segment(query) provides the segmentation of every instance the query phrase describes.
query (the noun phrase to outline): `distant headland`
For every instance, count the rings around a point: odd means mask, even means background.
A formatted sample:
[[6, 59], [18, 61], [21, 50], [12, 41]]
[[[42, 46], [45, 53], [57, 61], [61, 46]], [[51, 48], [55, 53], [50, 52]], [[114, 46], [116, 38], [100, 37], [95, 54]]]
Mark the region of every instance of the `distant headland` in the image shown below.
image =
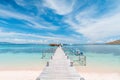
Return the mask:
[[120, 40], [117, 40], [109, 42], [105, 43], [107, 44], [117, 44], [115, 45], [120, 44]]

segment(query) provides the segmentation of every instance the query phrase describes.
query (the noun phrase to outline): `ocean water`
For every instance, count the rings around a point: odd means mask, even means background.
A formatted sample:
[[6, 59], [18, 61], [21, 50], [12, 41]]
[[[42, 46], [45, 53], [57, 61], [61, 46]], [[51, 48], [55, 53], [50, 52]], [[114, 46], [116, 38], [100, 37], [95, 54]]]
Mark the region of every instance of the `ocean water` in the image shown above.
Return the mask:
[[[50, 57], [52, 56], [54, 52], [57, 47], [52, 47], [47, 45], [29, 44], [0, 44], [0, 70], [38, 70], [45, 66], [47, 61], [49, 61]], [[74, 63], [74, 66], [80, 67], [81, 65], [79, 63], [79, 56], [75, 55], [76, 54], [76, 50], [80, 50], [86, 57], [86, 66], [82, 66], [85, 67], [86, 67], [92, 70], [93, 69], [103, 70], [115, 72], [120, 72], [120, 45], [73, 45], [69, 46], [67, 45], [62, 47], [66, 54], [67, 53], [70, 58]]]
[[[56, 49], [56, 47], [51, 47], [47, 45], [43, 45], [31, 44], [3, 44], [1, 45], [0, 46], [0, 70], [35, 70], [40, 69], [40, 68], [45, 66], [47, 61], [50, 59]], [[46, 57], [43, 57], [44, 56]]]
[[[76, 62], [75, 63], [74, 65], [79, 67], [80, 66], [79, 61], [79, 56], [76, 56], [75, 53], [76, 53], [75, 50], [79, 50], [79, 51], [84, 53], [82, 54], [86, 56], [86, 66], [84, 67], [88, 68], [85, 70], [89, 70], [90, 69], [94, 71], [95, 70], [99, 71], [114, 72], [120, 72], [120, 45], [73, 45], [71, 46], [64, 46], [64, 48], [65, 52], [69, 54], [70, 59], [74, 61], [72, 62]], [[70, 51], [74, 50], [73, 51], [73, 52]]]

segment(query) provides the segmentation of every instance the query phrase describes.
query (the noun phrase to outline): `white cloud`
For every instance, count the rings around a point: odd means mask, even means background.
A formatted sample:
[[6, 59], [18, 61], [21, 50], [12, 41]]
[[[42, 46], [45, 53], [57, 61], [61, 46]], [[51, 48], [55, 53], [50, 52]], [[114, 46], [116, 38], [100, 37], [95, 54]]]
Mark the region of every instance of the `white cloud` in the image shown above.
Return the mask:
[[58, 43], [64, 43], [75, 42], [76, 41], [72, 36], [70, 37], [61, 35], [47, 34], [47, 36], [43, 35], [30, 34], [24, 33], [10, 32], [6, 32], [1, 29], [0, 30], [0, 42], [5, 42], [20, 43], [46, 43], [44, 44], [48, 43], [52, 43], [50, 42], [55, 43], [53, 42]]
[[[111, 39], [114, 40], [120, 39], [120, 21], [119, 23], [120, 19], [120, 13], [116, 14], [112, 16], [104, 18], [98, 20], [94, 20], [86, 19], [87, 20], [83, 22], [85, 23], [84, 25], [78, 24], [76, 24], [70, 20], [67, 22], [73, 27], [71, 28], [75, 29], [75, 31], [81, 34], [85, 37], [91, 41], [89, 42], [105, 42], [103, 41], [107, 42], [111, 40]], [[113, 37], [117, 37], [117, 39], [115, 38]]]
[[[113, 40], [120, 39], [120, 21], [119, 23], [120, 19], [120, 12], [117, 10], [120, 10], [120, 8], [118, 8], [112, 12], [108, 13], [109, 14], [104, 15], [100, 18], [96, 18], [96, 19], [91, 17], [91, 14], [92, 16], [95, 12], [96, 14], [96, 10], [94, 6], [90, 7], [81, 12], [75, 16], [69, 16], [68, 17], [65, 21], [67, 23], [77, 32], [81, 34], [87, 39], [88, 39], [88, 42], [106, 42], [111, 40], [111, 39]], [[74, 20], [75, 19], [76, 19], [76, 21]], [[73, 17], [75, 18], [73, 19]]]
[[25, 1], [26, 0], [15, 0], [16, 3], [21, 6], [26, 6], [27, 5]]
[[57, 14], [64, 15], [69, 13], [72, 12], [74, 4], [76, 0], [68, 0], [70, 1], [66, 0], [50, 0], [52, 1], [48, 0], [45, 0], [44, 6], [45, 4], [45, 6], [50, 8], [56, 11]]
[[95, 12], [96, 14], [96, 8], [94, 6], [90, 6], [92, 7], [89, 7], [85, 9], [79, 13], [75, 14], [77, 15], [72, 15], [72, 14], [67, 16], [67, 17], [64, 21], [70, 25], [70, 26], [76, 30], [78, 30], [78, 27], [80, 29], [82, 27], [86, 27], [86, 25], [90, 24], [95, 22], [97, 20], [92, 19], [91, 17]]
[[[40, 23], [38, 23], [38, 20], [34, 16], [28, 16], [28, 15], [21, 14], [14, 11], [3, 10], [2, 9], [0, 10], [0, 17], [3, 17], [3, 18], [14, 18], [20, 20], [28, 21], [29, 23], [26, 23], [26, 24], [29, 27], [37, 28], [37, 29], [48, 29], [48, 30], [57, 30], [57, 27], [56, 26], [52, 26], [50, 23], [46, 23], [46, 24], [49, 24], [49, 27], [48, 26], [43, 26], [43, 25], [41, 25]], [[31, 23], [31, 24], [28, 24]], [[31, 25], [32, 24], [32, 25]]]
[[103, 40], [111, 37], [120, 36], [120, 21], [119, 23], [120, 19], [120, 13], [116, 14], [110, 17], [104, 18], [99, 20], [95, 23], [89, 24], [85, 27], [79, 29], [78, 32], [82, 33], [83, 35], [92, 40], [101, 40], [102, 39]]
[[[120, 19], [120, 15], [119, 11], [118, 13], [110, 14], [112, 13], [106, 15], [101, 18], [93, 19], [92, 16], [94, 14], [97, 12], [97, 9], [95, 5], [90, 5], [92, 6], [88, 7], [82, 11], [82, 10], [78, 13], [75, 12], [71, 13], [74, 9], [75, 8], [82, 7], [84, 3], [79, 5], [75, 5], [76, 1], [77, 0], [44, 0], [44, 3], [37, 3], [40, 1], [33, 3], [35, 4], [29, 4], [35, 6], [38, 10], [38, 15], [41, 10], [43, 9], [43, 13], [44, 11], [43, 7], [47, 7], [54, 10], [57, 14], [63, 15], [67, 16], [64, 19], [66, 23], [68, 23], [72, 28], [73, 29], [77, 32], [83, 35], [76, 35], [74, 34], [70, 36], [61, 35], [53, 34], [47, 34], [47, 36], [36, 35], [32, 34], [19, 33], [13, 32], [4, 32], [0, 30], [0, 41], [5, 41], [3, 40], [14, 42], [42, 42], [42, 40], [46, 40], [49, 42], [75, 42], [80, 41], [82, 37], [86, 38], [83, 40], [88, 40], [88, 42], [92, 42], [90, 41], [96, 42], [100, 42], [109, 41], [117, 39], [119, 39], [120, 37], [117, 36], [120, 36], [120, 22], [119, 24]], [[27, 21], [26, 25], [28, 25], [28, 27], [34, 27], [32, 28], [43, 29], [56, 30], [59, 28], [56, 26], [52, 25], [52, 23], [50, 23], [44, 22], [46, 26], [44, 26], [38, 22], [41, 20], [40, 17], [36, 16], [33, 15], [33, 16], [26, 15], [22, 13], [16, 12], [11, 6], [9, 10], [4, 10], [1, 7], [0, 12], [0, 17], [7, 18], [13, 18], [21, 20], [23, 20]], [[15, 0], [17, 4], [27, 9], [30, 8], [28, 3], [27, 3], [23, 0]], [[26, 38], [30, 37], [29, 38], [29, 39]], [[6, 22], [1, 22], [4, 23]], [[119, 10], [118, 8], [117, 10]], [[72, 14], [69, 14], [70, 13]]]

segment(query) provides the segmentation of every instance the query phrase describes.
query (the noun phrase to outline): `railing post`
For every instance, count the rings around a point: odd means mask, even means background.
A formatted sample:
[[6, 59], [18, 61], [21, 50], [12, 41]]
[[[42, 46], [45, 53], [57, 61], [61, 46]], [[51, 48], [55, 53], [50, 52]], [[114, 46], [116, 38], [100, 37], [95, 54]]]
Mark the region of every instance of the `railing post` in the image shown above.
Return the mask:
[[81, 56], [80, 54], [79, 59], [81, 66], [86, 66], [86, 56], [82, 55]]

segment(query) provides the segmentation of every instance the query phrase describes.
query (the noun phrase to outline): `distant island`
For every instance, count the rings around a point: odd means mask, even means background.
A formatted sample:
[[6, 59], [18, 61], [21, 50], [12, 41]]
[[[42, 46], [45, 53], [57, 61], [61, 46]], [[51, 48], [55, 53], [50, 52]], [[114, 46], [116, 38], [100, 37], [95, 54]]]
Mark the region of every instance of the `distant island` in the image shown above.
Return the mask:
[[114, 41], [109, 42], [106, 44], [120, 44], [120, 40], [116, 40]]
[[49, 46], [59, 46], [61, 44], [57, 44], [53, 43], [55, 44], [49, 44]]
[[[116, 40], [114, 41], [103, 43], [88, 43], [74, 44], [69, 44], [65, 43], [67, 44], [62, 44], [62, 45], [66, 46], [73, 45], [77, 46], [78, 45], [102, 45], [111, 44], [116, 45], [120, 45], [120, 40]], [[36, 44], [44, 45], [55, 46], [59, 46], [60, 44], [54, 43], [50, 44], [48, 43], [44, 44], [38, 43], [16, 43], [4, 42], [0, 42], [0, 45], [9, 45], [7, 44], [15, 45], [19, 45], [17, 44], [22, 45], [36, 45], [34, 44], [38, 45]]]
[[0, 44], [12, 44], [14, 43], [4, 42], [0, 42]]

